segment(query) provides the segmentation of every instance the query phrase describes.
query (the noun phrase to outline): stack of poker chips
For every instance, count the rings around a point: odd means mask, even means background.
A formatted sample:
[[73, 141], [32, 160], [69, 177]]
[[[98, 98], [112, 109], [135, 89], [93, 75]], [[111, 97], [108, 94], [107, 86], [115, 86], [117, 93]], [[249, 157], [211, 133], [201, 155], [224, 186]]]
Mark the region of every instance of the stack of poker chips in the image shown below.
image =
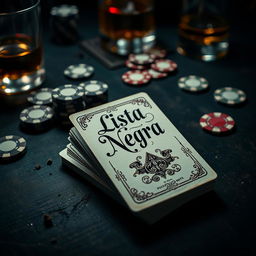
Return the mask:
[[24, 109], [20, 114], [20, 127], [28, 132], [34, 133], [35, 132], [40, 132], [50, 129], [53, 123], [54, 113], [54, 112], [52, 108], [48, 106], [42, 105], [34, 105], [32, 106]]
[[52, 96], [53, 106], [55, 114], [55, 116], [59, 124], [64, 126], [66, 125], [70, 125], [69, 116], [73, 113], [81, 111], [85, 109], [86, 107], [84, 95], [84, 88], [80, 86], [76, 86], [71, 84], [67, 84], [56, 88], [52, 91]]
[[91, 80], [83, 83], [81, 83], [78, 85], [84, 88], [85, 97], [85, 101], [88, 108], [100, 105], [108, 102], [108, 86], [106, 83], [96, 80]]
[[79, 12], [77, 6], [73, 5], [59, 5], [61, 6], [56, 6], [52, 8], [50, 14], [51, 14], [51, 18], [52, 40], [57, 43], [60, 44], [70, 44], [75, 43], [78, 39], [78, 14]]

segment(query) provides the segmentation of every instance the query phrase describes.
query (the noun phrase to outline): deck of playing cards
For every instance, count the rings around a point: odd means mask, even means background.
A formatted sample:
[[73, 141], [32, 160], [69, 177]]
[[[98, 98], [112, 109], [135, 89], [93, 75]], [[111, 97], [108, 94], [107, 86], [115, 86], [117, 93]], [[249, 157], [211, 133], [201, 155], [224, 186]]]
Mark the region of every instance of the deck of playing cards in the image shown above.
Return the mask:
[[70, 119], [74, 126], [70, 131], [69, 136], [70, 143], [60, 154], [64, 164], [85, 177], [105, 192], [121, 203], [129, 207], [131, 211], [149, 223], [155, 222], [175, 209], [190, 200], [205, 193], [213, 188], [213, 183], [217, 176], [213, 170], [187, 141], [156, 105], [146, 93], [140, 93], [70, 115]]

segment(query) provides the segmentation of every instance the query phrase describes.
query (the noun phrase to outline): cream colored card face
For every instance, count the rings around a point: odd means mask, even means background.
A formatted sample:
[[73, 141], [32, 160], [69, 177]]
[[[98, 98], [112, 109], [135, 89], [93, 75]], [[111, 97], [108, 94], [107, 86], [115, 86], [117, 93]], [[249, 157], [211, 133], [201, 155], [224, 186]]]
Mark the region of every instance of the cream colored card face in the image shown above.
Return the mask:
[[132, 211], [139, 211], [185, 192], [190, 190], [215, 179], [216, 174], [160, 110], [146, 93], [139, 93], [134, 95], [74, 114], [70, 116], [72, 122], [79, 132], [88, 146], [103, 168]]

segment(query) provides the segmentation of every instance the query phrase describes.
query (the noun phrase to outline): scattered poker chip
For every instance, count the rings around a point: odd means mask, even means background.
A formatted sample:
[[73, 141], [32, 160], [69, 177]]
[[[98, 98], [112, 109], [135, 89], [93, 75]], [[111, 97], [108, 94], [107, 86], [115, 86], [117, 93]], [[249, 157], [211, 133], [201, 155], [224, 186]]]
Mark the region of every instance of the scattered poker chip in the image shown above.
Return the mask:
[[236, 88], [228, 87], [223, 87], [225, 88], [221, 88], [214, 91], [214, 99], [218, 102], [230, 105], [233, 105], [242, 103], [246, 100], [246, 96], [245, 92]]
[[167, 59], [158, 59], [156, 60], [155, 61], [155, 62], [151, 64], [151, 68], [156, 71], [161, 72], [172, 72], [176, 70], [177, 69], [177, 65], [174, 61]]
[[217, 134], [223, 133], [231, 131], [234, 127], [235, 126], [235, 122], [233, 118], [230, 116], [226, 114], [218, 112], [211, 112], [213, 113], [204, 114], [200, 119], [200, 125], [204, 130]]
[[194, 92], [205, 90], [208, 88], [208, 83], [206, 79], [205, 78], [193, 75], [192, 75], [185, 77], [181, 77], [178, 82], [178, 85], [181, 89], [189, 91]]
[[92, 66], [85, 64], [78, 64], [76, 65], [71, 65], [67, 67], [64, 71], [64, 75], [68, 77], [69, 78], [74, 79], [78, 79], [87, 78], [91, 76], [94, 72], [94, 68]]
[[164, 49], [156, 46], [146, 51], [146, 53], [152, 54], [157, 58], [165, 58], [167, 54], [167, 51]]
[[146, 53], [142, 53], [140, 54], [130, 54], [128, 58], [129, 61], [137, 65], [147, 65], [153, 63], [155, 60], [155, 56], [151, 54]]
[[53, 7], [50, 12], [52, 16], [56, 16], [59, 17], [64, 18], [76, 15], [78, 15], [78, 10], [77, 6], [73, 5], [67, 5], [63, 4], [63, 5]]
[[132, 70], [133, 71], [128, 71], [122, 75], [122, 80], [126, 83], [133, 85], [140, 85], [148, 83], [151, 79], [151, 76], [148, 71]]
[[78, 85], [84, 88], [85, 97], [85, 101], [88, 107], [90, 107], [102, 104], [107, 102], [108, 98], [108, 86], [106, 83], [96, 80], [92, 80], [80, 84]]
[[64, 102], [71, 101], [81, 98], [84, 96], [84, 90], [82, 87], [69, 84], [67, 84], [56, 88], [52, 91], [52, 95], [53, 101], [60, 101]]
[[145, 65], [137, 65], [128, 60], [125, 62], [126, 67], [131, 68], [129, 69], [139, 70], [143, 70], [147, 69], [147, 66]]
[[31, 132], [32, 131], [39, 131], [44, 130], [49, 128], [52, 122], [54, 114], [53, 109], [50, 107], [42, 105], [35, 105], [33, 106], [25, 109], [20, 113], [20, 117], [21, 127], [27, 129]]
[[37, 105], [50, 105], [52, 102], [52, 89], [50, 88], [41, 88], [40, 90], [31, 92], [27, 98], [27, 101], [32, 104]]
[[159, 72], [152, 69], [148, 69], [150, 70], [147, 70], [149, 74], [150, 74], [153, 79], [158, 79], [163, 78], [168, 76], [168, 73]]
[[0, 138], [0, 160], [1, 162], [15, 160], [19, 157], [23, 155], [26, 151], [26, 142], [24, 138], [22, 137], [12, 135], [8, 135]]

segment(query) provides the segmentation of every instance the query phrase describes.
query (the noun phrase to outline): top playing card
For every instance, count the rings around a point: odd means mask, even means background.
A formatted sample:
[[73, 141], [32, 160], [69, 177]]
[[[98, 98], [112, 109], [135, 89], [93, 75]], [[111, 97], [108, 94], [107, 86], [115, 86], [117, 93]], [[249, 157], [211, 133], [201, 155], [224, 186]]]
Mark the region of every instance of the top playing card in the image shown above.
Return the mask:
[[81, 135], [89, 148], [125, 201], [132, 211], [137, 212], [184, 193], [192, 191], [198, 187], [214, 180], [218, 176], [212, 169], [188, 142], [161, 111], [146, 93], [139, 93], [137, 94], [71, 115], [70, 119]]

